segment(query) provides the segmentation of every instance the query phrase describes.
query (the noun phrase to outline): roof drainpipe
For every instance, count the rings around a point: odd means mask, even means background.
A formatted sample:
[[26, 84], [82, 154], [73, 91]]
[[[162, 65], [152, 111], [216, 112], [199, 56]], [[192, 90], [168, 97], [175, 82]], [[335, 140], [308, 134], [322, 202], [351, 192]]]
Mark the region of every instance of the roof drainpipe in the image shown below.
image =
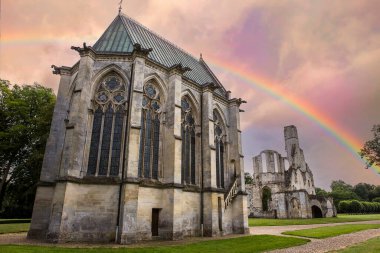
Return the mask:
[[126, 129], [127, 129], [124, 140], [124, 149], [122, 162], [121, 181], [119, 187], [118, 209], [116, 222], [115, 235], [115, 243], [121, 242], [121, 234], [119, 230], [121, 226], [121, 219], [122, 197], [122, 193], [125, 171], [125, 157], [128, 157], [127, 152], [127, 148], [126, 150], [130, 129], [130, 123], [129, 116], [131, 112], [131, 106], [130, 106], [132, 99], [131, 95], [132, 97], [133, 79], [134, 67], [134, 63], [132, 63], [131, 70], [130, 83], [128, 93], [128, 110], [126, 120], [127, 120], [126, 125]]

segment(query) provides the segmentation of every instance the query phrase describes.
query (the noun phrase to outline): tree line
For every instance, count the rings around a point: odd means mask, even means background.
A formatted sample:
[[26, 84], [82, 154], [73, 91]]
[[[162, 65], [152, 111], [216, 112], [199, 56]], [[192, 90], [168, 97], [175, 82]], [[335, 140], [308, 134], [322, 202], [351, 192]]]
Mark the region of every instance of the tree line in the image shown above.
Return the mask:
[[316, 195], [326, 197], [333, 197], [336, 208], [339, 213], [380, 213], [380, 185], [376, 186], [371, 184], [363, 183], [359, 183], [353, 186], [341, 180], [331, 182], [331, 192], [328, 192], [320, 188], [316, 188]]
[[27, 218], [31, 216], [37, 185], [39, 181], [42, 164], [46, 143], [50, 130], [50, 126], [56, 98], [52, 90], [38, 84], [21, 86], [17, 85], [13, 85], [8, 81], [0, 79], [0, 217], [5, 218]]

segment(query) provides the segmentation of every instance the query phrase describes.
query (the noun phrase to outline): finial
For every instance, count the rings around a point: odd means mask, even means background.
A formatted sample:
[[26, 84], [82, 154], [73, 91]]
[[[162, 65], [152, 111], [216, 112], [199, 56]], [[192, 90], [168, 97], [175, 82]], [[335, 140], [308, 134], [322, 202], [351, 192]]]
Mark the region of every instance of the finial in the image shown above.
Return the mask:
[[203, 57], [201, 52], [200, 55], [200, 59], [203, 60]]
[[119, 5], [119, 15], [121, 13], [123, 0], [120, 0]]

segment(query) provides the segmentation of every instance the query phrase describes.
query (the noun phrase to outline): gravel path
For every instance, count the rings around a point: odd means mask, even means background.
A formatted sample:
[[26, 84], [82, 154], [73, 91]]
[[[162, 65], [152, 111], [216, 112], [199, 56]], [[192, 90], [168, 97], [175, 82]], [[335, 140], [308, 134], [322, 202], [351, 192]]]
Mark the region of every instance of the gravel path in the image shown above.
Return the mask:
[[272, 253], [317, 253], [328, 252], [343, 249], [349, 246], [366, 241], [372, 238], [380, 236], [380, 229], [369, 229], [371, 230], [366, 230], [354, 233], [337, 236], [324, 239], [317, 239], [310, 242], [304, 245], [280, 250], [270, 251]]

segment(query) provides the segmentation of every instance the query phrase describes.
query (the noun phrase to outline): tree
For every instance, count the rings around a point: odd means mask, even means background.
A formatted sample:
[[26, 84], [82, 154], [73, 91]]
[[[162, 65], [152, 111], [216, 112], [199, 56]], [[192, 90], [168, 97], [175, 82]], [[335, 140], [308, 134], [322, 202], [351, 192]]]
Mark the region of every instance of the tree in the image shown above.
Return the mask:
[[0, 79], [0, 212], [4, 213], [7, 207], [9, 212], [14, 212], [8, 209], [17, 210], [22, 210], [31, 209], [33, 204], [36, 185], [39, 179], [39, 175], [41, 167], [47, 138], [49, 134], [50, 127], [55, 101], [55, 96], [52, 90], [37, 84], [20, 86], [14, 85], [12, 88], [10, 82]]
[[252, 184], [253, 183], [253, 179], [251, 175], [249, 174], [251, 173], [246, 172], [244, 173], [245, 179], [245, 184]]
[[365, 143], [359, 154], [361, 158], [365, 158], [366, 162], [366, 168], [369, 168], [374, 165], [380, 166], [380, 124], [373, 126], [372, 130], [374, 138], [373, 139], [366, 142]]
[[360, 183], [356, 185], [355, 185], [353, 189], [354, 192], [359, 196], [361, 200], [366, 200], [366, 201], [370, 200], [370, 195], [371, 191], [373, 191], [375, 187], [376, 186], [365, 183]]
[[328, 192], [321, 188], [316, 187], [315, 189], [316, 191], [316, 196], [321, 197], [328, 197]]
[[331, 186], [330, 186], [333, 192], [334, 191], [351, 191], [353, 190], [353, 186], [344, 182], [345, 181], [339, 180], [337, 181], [332, 181]]
[[339, 206], [339, 202], [343, 200], [358, 200], [360, 199], [357, 194], [353, 191], [353, 186], [344, 182], [345, 181], [339, 180], [337, 181], [333, 181], [331, 184], [331, 188], [332, 190], [330, 194], [329, 195], [334, 198], [334, 202], [337, 208]]

